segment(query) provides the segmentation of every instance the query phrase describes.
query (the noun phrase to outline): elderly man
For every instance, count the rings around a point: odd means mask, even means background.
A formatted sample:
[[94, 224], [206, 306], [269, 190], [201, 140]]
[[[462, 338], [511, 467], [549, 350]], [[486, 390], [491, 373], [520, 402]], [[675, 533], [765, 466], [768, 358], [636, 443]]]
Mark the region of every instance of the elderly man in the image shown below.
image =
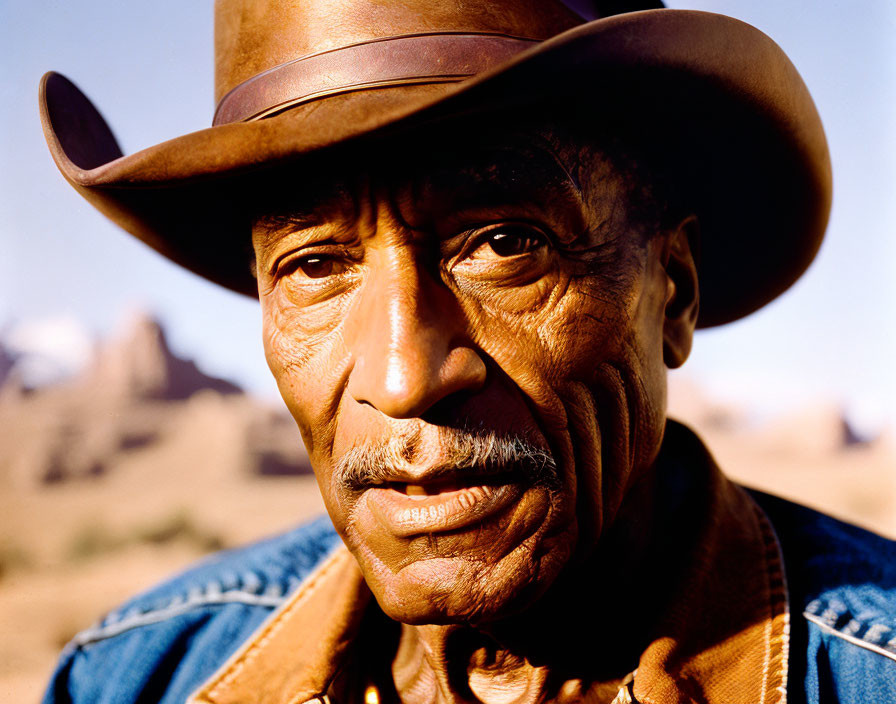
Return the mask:
[[209, 279], [260, 298], [267, 360], [307, 445], [330, 517], [271, 540], [216, 557], [112, 613], [68, 646], [45, 702], [461, 702], [885, 702], [896, 698], [896, 552], [890, 542], [789, 503], [743, 490], [725, 479], [695, 435], [665, 418], [666, 370], [686, 361], [695, 328], [722, 324], [754, 311], [789, 286], [812, 260], [824, 230], [830, 199], [829, 163], [821, 125], [804, 84], [779, 48], [754, 28], [718, 15], [607, 3], [511, 0], [484, 2], [219, 0], [216, 10], [217, 110], [213, 127], [124, 158], [97, 110], [67, 79], [49, 73], [42, 86], [42, 117], [52, 153], [65, 177], [99, 209], [159, 251]]

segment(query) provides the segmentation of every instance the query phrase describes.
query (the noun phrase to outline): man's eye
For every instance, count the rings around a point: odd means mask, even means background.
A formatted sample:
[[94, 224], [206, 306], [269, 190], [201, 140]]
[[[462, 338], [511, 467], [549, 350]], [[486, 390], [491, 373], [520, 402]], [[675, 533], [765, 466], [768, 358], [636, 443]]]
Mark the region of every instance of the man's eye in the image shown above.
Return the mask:
[[287, 269], [286, 274], [298, 271], [306, 277], [314, 279], [323, 278], [340, 273], [346, 268], [343, 262], [329, 255], [313, 254], [295, 259], [290, 263]]
[[532, 229], [523, 227], [505, 227], [486, 234], [485, 242], [493, 253], [501, 257], [509, 257], [533, 252], [546, 245], [547, 241], [544, 235]]

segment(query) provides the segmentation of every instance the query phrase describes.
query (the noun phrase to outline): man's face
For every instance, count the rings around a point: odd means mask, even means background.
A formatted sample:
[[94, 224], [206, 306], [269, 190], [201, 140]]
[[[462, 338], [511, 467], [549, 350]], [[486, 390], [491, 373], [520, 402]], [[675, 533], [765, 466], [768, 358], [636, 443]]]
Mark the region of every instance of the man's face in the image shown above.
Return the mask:
[[663, 262], [664, 237], [649, 237], [631, 222], [623, 180], [604, 158], [534, 132], [483, 140], [487, 147], [452, 142], [435, 154], [409, 149], [369, 164], [362, 176], [325, 181], [312, 207], [289, 206], [258, 219], [253, 230], [267, 360], [305, 440], [328, 511], [386, 614], [408, 623], [486, 622], [524, 608], [544, 593], [561, 571], [588, 554], [611, 522], [628, 487], [654, 460], [663, 431], [665, 402], [664, 319], [671, 286]]

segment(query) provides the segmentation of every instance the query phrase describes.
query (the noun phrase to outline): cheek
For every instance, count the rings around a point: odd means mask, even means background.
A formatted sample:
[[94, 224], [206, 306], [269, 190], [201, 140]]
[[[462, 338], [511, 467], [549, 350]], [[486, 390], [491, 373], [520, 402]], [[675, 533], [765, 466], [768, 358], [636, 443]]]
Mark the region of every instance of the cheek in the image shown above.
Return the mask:
[[270, 367], [275, 375], [286, 369], [304, 369], [315, 362], [326, 343], [338, 331], [349, 303], [348, 296], [341, 296], [315, 304], [301, 307], [294, 304], [287, 293], [278, 287], [261, 296], [265, 353]]
[[314, 315], [289, 304], [282, 295], [274, 292], [261, 298], [263, 318], [263, 340], [267, 363], [276, 380], [280, 393], [298, 425], [315, 468], [326, 457], [325, 452], [331, 446], [333, 421], [340, 402], [349, 364], [349, 356], [342, 343], [341, 320], [338, 316], [319, 316], [316, 322], [309, 324]]
[[[564, 278], [561, 272], [554, 270], [547, 270], [544, 275], [523, 277], [523, 280], [514, 281], [513, 277], [498, 281], [491, 281], [484, 277], [474, 277], [459, 275], [465, 272], [454, 269], [446, 281], [454, 290], [458, 298], [468, 303], [488, 317], [502, 320], [512, 326], [516, 320], [522, 323], [529, 320], [545, 307], [550, 307], [552, 301], [564, 287]], [[525, 277], [532, 280], [524, 282]]]
[[[553, 430], [568, 427], [563, 400], [567, 389], [592, 382], [601, 364], [623, 362], [632, 356], [629, 352], [630, 322], [624, 301], [617, 298], [601, 298], [583, 289], [579, 282], [559, 275], [550, 282], [539, 282], [525, 291], [509, 292], [462, 299], [475, 342], [520, 388]], [[507, 301], [537, 298], [537, 305], [515, 309]]]
[[[641, 285], [626, 286], [626, 295], [598, 298], [586, 289], [577, 291], [572, 308], [577, 311], [575, 318], [567, 321], [558, 335], [569, 347], [564, 354], [558, 354], [555, 364], [558, 382], [572, 382], [581, 404], [588, 403], [600, 441], [602, 501], [606, 510], [616, 506], [633, 480], [652, 464], [661, 441], [665, 420], [665, 369], [662, 359], [662, 306], [657, 305]], [[582, 417], [581, 411], [570, 414]]]
[[538, 422], [565, 468], [564, 481], [569, 498], [574, 497], [576, 518], [581, 536], [588, 542], [595, 541], [619, 504], [637, 469], [651, 464], [662, 433], [665, 376], [662, 365], [662, 349], [646, 331], [656, 330], [658, 322], [645, 319], [645, 311], [654, 311], [636, 286], [627, 286], [623, 293], [608, 294], [608, 285], [596, 290], [592, 280], [589, 288], [574, 280], [557, 284], [536, 309], [520, 315], [481, 304], [467, 304], [467, 314], [481, 333], [476, 341], [528, 398]]
[[456, 293], [469, 325], [469, 332], [474, 342], [519, 388], [534, 407], [541, 423], [547, 423], [549, 430], [565, 426], [563, 410], [551, 387], [557, 361], [562, 360], [564, 351], [556, 343], [559, 338], [549, 331], [558, 328], [558, 322], [570, 317], [565, 300], [569, 280], [560, 273], [553, 273], [525, 286], [505, 288], [458, 286]]

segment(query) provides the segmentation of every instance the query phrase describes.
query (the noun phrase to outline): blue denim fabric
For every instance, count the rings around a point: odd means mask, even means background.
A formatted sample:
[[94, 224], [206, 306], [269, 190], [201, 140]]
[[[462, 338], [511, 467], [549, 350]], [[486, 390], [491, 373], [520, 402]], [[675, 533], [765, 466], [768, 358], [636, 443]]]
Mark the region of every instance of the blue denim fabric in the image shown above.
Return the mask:
[[43, 700], [44, 704], [71, 702], [82, 704], [182, 704], [272, 612], [340, 541], [328, 519], [322, 518], [286, 534], [243, 548], [214, 554], [175, 579], [134, 598], [79, 635], [66, 647]]
[[[130, 601], [81, 634], [65, 649], [43, 704], [74, 702], [81, 704], [182, 704], [233, 652], [340, 541], [327, 519], [322, 518], [299, 529], [248, 547], [214, 555], [182, 575]], [[896, 702], [896, 544], [803, 507], [756, 492], [752, 495], [768, 514], [781, 541], [790, 595], [792, 630], [788, 700], [790, 704], [843, 703], [880, 704]]]
[[896, 704], [896, 543], [801, 506], [757, 492], [751, 494], [769, 516], [781, 544], [789, 593], [791, 617], [791, 647], [788, 698], [788, 704], [827, 704], [833, 702], [848, 704]]

